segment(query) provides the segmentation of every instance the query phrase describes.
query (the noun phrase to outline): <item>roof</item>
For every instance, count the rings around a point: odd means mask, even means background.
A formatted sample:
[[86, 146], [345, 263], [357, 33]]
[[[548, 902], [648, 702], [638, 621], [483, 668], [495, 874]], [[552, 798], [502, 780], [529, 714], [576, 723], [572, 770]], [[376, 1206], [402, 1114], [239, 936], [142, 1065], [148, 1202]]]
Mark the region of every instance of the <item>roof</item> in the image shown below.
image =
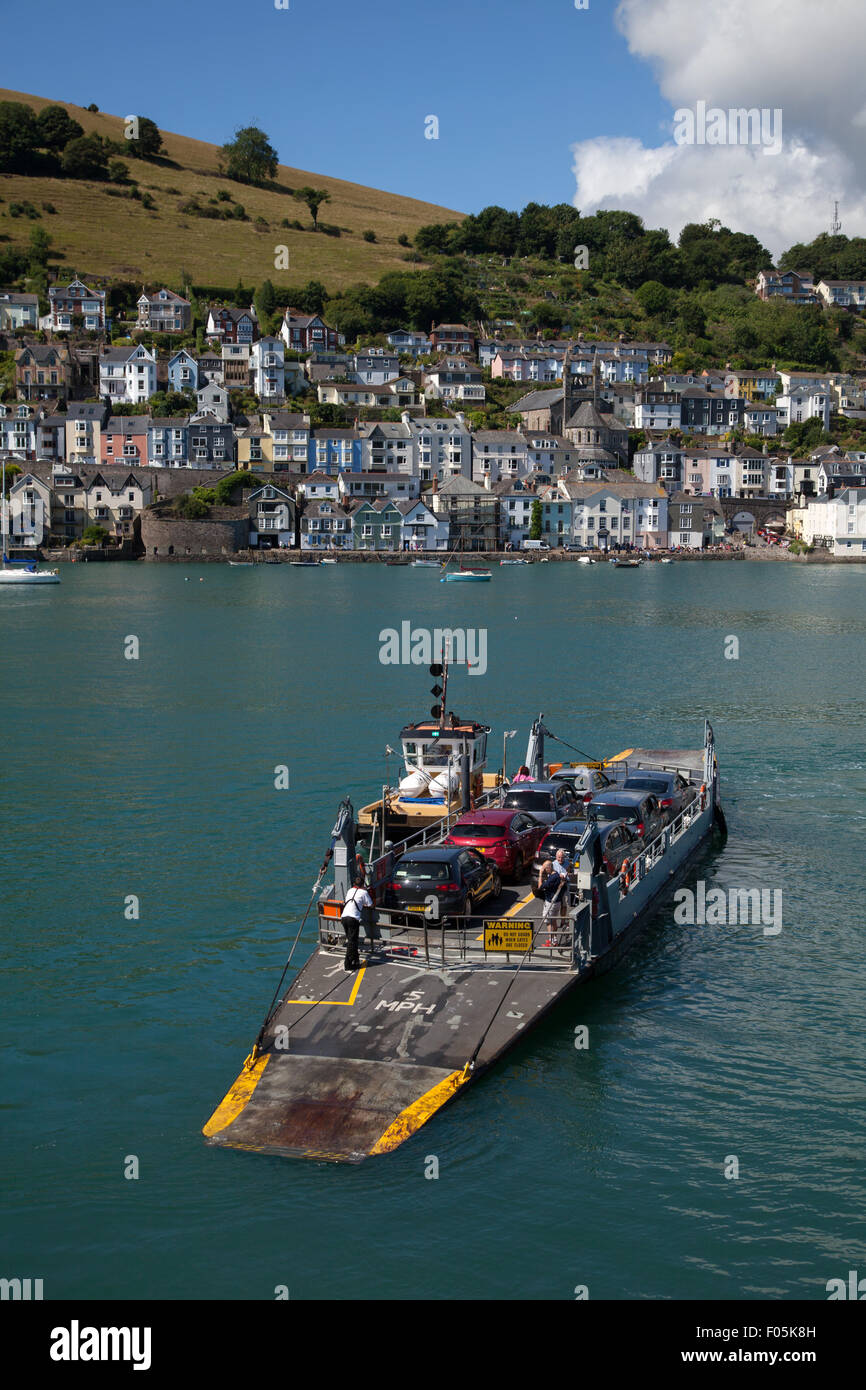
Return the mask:
[[114, 433], [128, 435], [146, 432], [153, 422], [151, 417], [147, 415], [136, 415], [132, 416], [110, 416], [103, 427], [103, 433], [107, 435]]
[[566, 424], [566, 428], [580, 428], [589, 427], [605, 429], [609, 431], [628, 434], [628, 427], [611, 414], [601, 414], [591, 400], [583, 400], [571, 418]]
[[561, 387], [552, 389], [534, 391], [521, 398], [507, 408], [509, 413], [523, 413], [545, 409], [557, 403], [563, 399], [563, 389]]

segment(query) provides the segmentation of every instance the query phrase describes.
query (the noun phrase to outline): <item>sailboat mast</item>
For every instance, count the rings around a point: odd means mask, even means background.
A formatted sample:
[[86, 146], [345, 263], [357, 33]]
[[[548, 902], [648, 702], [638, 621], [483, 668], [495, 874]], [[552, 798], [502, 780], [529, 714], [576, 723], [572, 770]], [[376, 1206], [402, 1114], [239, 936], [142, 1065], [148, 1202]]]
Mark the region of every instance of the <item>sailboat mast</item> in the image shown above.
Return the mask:
[[443, 689], [441, 698], [439, 724], [440, 733], [444, 731], [445, 727], [447, 694], [448, 668], [449, 645], [447, 642], [443, 654]]

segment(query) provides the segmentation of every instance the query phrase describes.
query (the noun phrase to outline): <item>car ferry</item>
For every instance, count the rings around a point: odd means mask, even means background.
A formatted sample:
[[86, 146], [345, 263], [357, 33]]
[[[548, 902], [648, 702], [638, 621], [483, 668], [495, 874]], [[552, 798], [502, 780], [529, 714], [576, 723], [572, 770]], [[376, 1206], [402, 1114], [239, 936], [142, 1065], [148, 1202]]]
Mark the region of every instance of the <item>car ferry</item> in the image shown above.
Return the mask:
[[[627, 749], [597, 765], [619, 772], [652, 771], [676, 774], [695, 793], [611, 875], [601, 844], [608, 824], [589, 817], [576, 848], [565, 911], [551, 930], [526, 876], [505, 887], [491, 864], [485, 874], [463, 875], [467, 896], [454, 911], [439, 911], [436, 891], [402, 908], [380, 907], [365, 961], [356, 971], [344, 968], [345, 940], [340, 919], [345, 896], [359, 865], [354, 812], [348, 799], [342, 803], [311, 904], [317, 914], [317, 945], [306, 964], [285, 988], [291, 957], [244, 1067], [202, 1131], [211, 1144], [276, 1155], [353, 1162], [394, 1151], [459, 1095], [580, 984], [611, 968], [628, 950], [646, 921], [717, 828], [725, 833], [713, 732], [707, 721], [702, 748]], [[444, 846], [448, 826], [437, 825], [392, 846], [365, 867], [367, 885], [377, 904], [394, 901], [395, 875], [407, 856], [448, 865], [473, 852]], [[539, 780], [545, 775], [543, 720], [533, 723], [525, 763]], [[484, 791], [480, 804], [495, 807], [502, 799], [502, 788]], [[333, 866], [333, 882], [322, 888], [323, 875]]]

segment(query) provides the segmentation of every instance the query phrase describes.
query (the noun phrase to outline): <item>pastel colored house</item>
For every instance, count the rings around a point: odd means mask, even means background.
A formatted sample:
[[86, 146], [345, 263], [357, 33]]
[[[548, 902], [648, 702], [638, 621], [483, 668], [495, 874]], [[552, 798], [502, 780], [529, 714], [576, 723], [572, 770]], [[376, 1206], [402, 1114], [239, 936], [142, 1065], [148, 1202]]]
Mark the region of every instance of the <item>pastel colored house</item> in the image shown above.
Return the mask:
[[347, 511], [335, 501], [327, 499], [309, 501], [305, 507], [300, 523], [301, 550], [306, 551], [315, 551], [353, 548], [353, 537], [352, 520]]
[[40, 547], [50, 534], [52, 506], [51, 487], [41, 478], [29, 472], [19, 475], [9, 490], [9, 500], [5, 502], [7, 531], [12, 547], [35, 550]]
[[106, 403], [70, 402], [67, 411], [65, 457], [71, 469], [88, 464], [96, 466], [101, 461], [101, 434], [102, 428], [108, 417], [109, 409]]
[[253, 393], [263, 402], [279, 401], [285, 398], [284, 346], [280, 338], [266, 337], [258, 340], [251, 348], [249, 359], [249, 378]]
[[0, 291], [0, 331], [14, 332], [19, 329], [37, 329], [39, 316], [38, 307], [38, 296], [35, 294]]
[[184, 416], [152, 418], [148, 432], [147, 461], [149, 465], [175, 468], [188, 466], [189, 458], [189, 418]]
[[363, 452], [362, 437], [357, 429], [331, 426], [322, 426], [312, 431], [309, 442], [308, 467], [310, 473], [319, 470], [329, 474], [360, 473], [363, 465]]
[[152, 424], [151, 417], [140, 415], [132, 416], [111, 416], [106, 422], [100, 436], [100, 461], [102, 465], [123, 464], [130, 467], [145, 465], [149, 462], [148, 456], [149, 434]]
[[396, 503], [387, 497], [371, 501], [363, 501], [352, 511], [352, 523], [355, 550], [394, 551], [402, 550], [402, 527], [403, 517]]
[[301, 473], [314, 472], [316, 467], [310, 463], [311, 440], [310, 417], [304, 414], [265, 409], [262, 413], [262, 421], [265, 431], [271, 436], [271, 455], [275, 472], [288, 472]]
[[180, 349], [169, 358], [167, 366], [167, 372], [168, 390], [176, 392], [198, 392], [201, 383], [198, 360], [186, 349]]

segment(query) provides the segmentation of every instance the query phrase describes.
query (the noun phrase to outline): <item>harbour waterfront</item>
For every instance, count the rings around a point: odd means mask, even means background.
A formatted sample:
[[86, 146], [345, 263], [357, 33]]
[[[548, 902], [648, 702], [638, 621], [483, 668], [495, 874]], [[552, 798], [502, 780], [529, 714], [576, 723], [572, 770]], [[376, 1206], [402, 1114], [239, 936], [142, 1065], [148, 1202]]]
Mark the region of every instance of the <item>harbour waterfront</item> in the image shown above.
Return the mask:
[[[5, 595], [0, 612], [5, 749], [2, 909], [6, 1217], [0, 1273], [44, 1278], [45, 1297], [268, 1298], [285, 1285], [293, 1298], [571, 1298], [585, 1284], [591, 1298], [826, 1298], [826, 1283], [863, 1263], [866, 1205], [861, 1174], [866, 1078], [858, 1040], [864, 959], [862, 897], [866, 619], [862, 569], [791, 565], [504, 568], [487, 585], [442, 586], [425, 570], [263, 567], [89, 565], [66, 568], [60, 589]], [[454, 673], [448, 704], [493, 726], [492, 751], [510, 728], [509, 765], [518, 764], [532, 716], [595, 757], [631, 745], [693, 745], [707, 714], [715, 728], [730, 839], [695, 869], [708, 887], [782, 889], [784, 929], [772, 938], [753, 925], [679, 927], [666, 907], [618, 970], [589, 985], [398, 1153], [354, 1169], [209, 1150], [198, 1132], [256, 1035], [316, 876], [341, 795], [362, 806], [387, 778], [384, 747], [431, 703], [424, 667], [381, 665], [379, 632], [402, 624], [487, 629], [485, 674]], [[589, 1026], [589, 1050], [574, 1048], [577, 1025]], [[290, 789], [275, 789], [275, 768], [286, 765]], [[138, 660], [123, 656], [129, 635], [139, 638]], [[124, 1178], [128, 1157], [138, 1157], [140, 1177]], [[730, 1156], [739, 1158], [739, 1178], [724, 1177]], [[131, 894], [138, 898], [138, 919], [123, 915]]]

